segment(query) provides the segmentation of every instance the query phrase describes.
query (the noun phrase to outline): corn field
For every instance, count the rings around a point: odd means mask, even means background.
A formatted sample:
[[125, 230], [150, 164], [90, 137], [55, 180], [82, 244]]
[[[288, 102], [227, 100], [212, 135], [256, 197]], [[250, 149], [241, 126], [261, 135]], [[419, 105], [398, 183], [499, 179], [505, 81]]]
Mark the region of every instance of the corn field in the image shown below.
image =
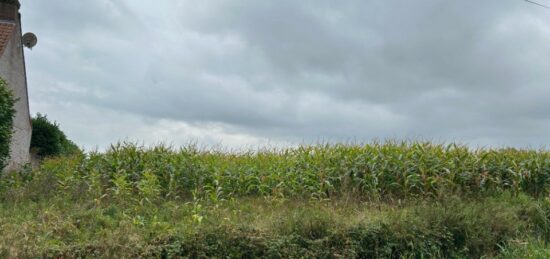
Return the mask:
[[83, 258], [91, 256], [113, 258], [427, 258], [529, 258], [535, 253], [546, 259], [550, 253], [550, 198], [550, 152], [541, 150], [495, 149], [474, 149], [454, 144], [447, 145], [424, 142], [385, 142], [362, 145], [321, 145], [282, 149], [268, 149], [238, 152], [198, 148], [192, 145], [177, 149], [162, 145], [150, 147], [124, 143], [115, 145], [106, 151], [46, 159], [38, 168], [27, 168], [0, 177], [0, 237], [0, 258]]
[[51, 159], [45, 162], [39, 169], [5, 179], [3, 185], [24, 181], [53, 182], [57, 187], [44, 192], [72, 190], [76, 193], [90, 193], [99, 197], [104, 195], [133, 197], [137, 194], [147, 199], [178, 197], [201, 197], [213, 200], [252, 196], [284, 198], [297, 197], [307, 197], [323, 199], [347, 195], [368, 198], [386, 198], [438, 197], [444, 195], [469, 195], [492, 194], [501, 192], [524, 193], [537, 197], [547, 195], [550, 184], [550, 152], [544, 151], [509, 149], [492, 150], [488, 149], [473, 150], [465, 146], [453, 144], [448, 145], [416, 142], [386, 142], [363, 145], [328, 145], [306, 146], [295, 148], [252, 151], [239, 153], [207, 150], [202, 150], [192, 145], [176, 150], [165, 145], [148, 148], [132, 144], [116, 144], [105, 152], [93, 152], [80, 157]]

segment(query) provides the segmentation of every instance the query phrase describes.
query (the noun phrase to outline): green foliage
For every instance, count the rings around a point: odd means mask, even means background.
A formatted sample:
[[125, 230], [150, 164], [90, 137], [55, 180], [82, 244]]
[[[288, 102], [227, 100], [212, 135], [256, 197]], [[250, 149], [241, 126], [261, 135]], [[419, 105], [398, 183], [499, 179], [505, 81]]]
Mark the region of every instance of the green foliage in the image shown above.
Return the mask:
[[304, 208], [300, 208], [290, 211], [283, 217], [279, 218], [273, 222], [273, 228], [276, 229], [276, 232], [284, 236], [294, 235], [296, 234], [311, 240], [315, 240], [322, 239], [330, 235], [330, 233], [345, 226], [339, 225], [336, 219], [328, 212], [318, 208], [312, 207], [306, 207]]
[[132, 188], [131, 184], [127, 179], [127, 178], [126, 174], [122, 173], [118, 173], [113, 177], [111, 190], [112, 192], [112, 196], [120, 200], [121, 201], [129, 200], [131, 198], [131, 194]]
[[139, 201], [143, 204], [145, 202], [149, 203], [154, 201], [159, 197], [160, 193], [160, 187], [158, 179], [156, 175], [149, 171], [147, 171], [143, 173], [143, 177], [141, 179], [137, 184], [137, 188], [140, 192], [140, 196], [144, 198]]
[[502, 195], [497, 197], [474, 200], [464, 200], [452, 198], [430, 203], [411, 201], [399, 204], [302, 201], [271, 202], [260, 199], [249, 199], [204, 206], [205, 222], [197, 224], [189, 220], [193, 214], [193, 204], [167, 202], [160, 204], [126, 206], [113, 202], [98, 207], [94, 202], [70, 202], [65, 199], [53, 199], [48, 201], [0, 204], [0, 231], [4, 238], [0, 240], [0, 254], [6, 257], [82, 258], [87, 257], [140, 258], [379, 258], [477, 258], [500, 256], [510, 258], [524, 254], [548, 254], [547, 250], [535, 250], [548, 245], [536, 237], [538, 227], [531, 216], [522, 216], [524, 212], [538, 206], [547, 206], [544, 202], [523, 196]]
[[50, 122], [45, 115], [37, 114], [32, 120], [33, 129], [31, 143], [31, 150], [32, 150], [42, 157], [62, 155], [68, 155], [81, 154], [82, 152], [75, 143], [67, 139], [66, 135], [60, 130], [59, 125], [55, 122]]
[[23, 172], [10, 174], [0, 179], [0, 236], [7, 237], [0, 241], [0, 257], [95, 257], [270, 258], [473, 258], [501, 256], [511, 258], [523, 255], [545, 256], [550, 239], [550, 153], [546, 151], [508, 149], [492, 150], [482, 149], [474, 150], [461, 146], [411, 142], [387, 142], [358, 146], [330, 145], [236, 153], [203, 150], [190, 146], [177, 150], [163, 146], [147, 148], [131, 144], [119, 144], [102, 153], [94, 152], [85, 155], [48, 157], [38, 169], [25, 168]]
[[7, 83], [0, 77], [0, 172], [7, 164], [9, 159], [10, 153], [10, 146], [13, 130], [13, 120], [15, 116], [15, 110], [14, 105], [16, 101], [10, 89], [8, 89]]
[[550, 258], [550, 246], [542, 241], [535, 239], [532, 239], [524, 241], [512, 241], [508, 247], [504, 247], [501, 252], [500, 258], [507, 258], [514, 259], [521, 258], [544, 259]]
[[[343, 145], [302, 147], [291, 149], [236, 153], [200, 150], [192, 146], [176, 150], [161, 146], [146, 148], [130, 144], [115, 145], [104, 153], [93, 153], [75, 158], [54, 159], [47, 161], [41, 173], [59, 170], [50, 168], [66, 168], [68, 174], [75, 175], [73, 186], [91, 185], [89, 175], [92, 171], [101, 176], [102, 190], [106, 194], [121, 187], [131, 195], [143, 195], [145, 199], [157, 196], [164, 198], [185, 198], [194, 195], [215, 202], [232, 198], [256, 196], [271, 198], [303, 198], [326, 199], [348, 197], [373, 200], [420, 198], [434, 198], [452, 195], [468, 197], [488, 196], [504, 192], [525, 193], [534, 197], [544, 197], [550, 193], [550, 152], [513, 149], [491, 150], [472, 150], [458, 145], [436, 145], [428, 143], [389, 143], [377, 143], [361, 146], [347, 146]], [[86, 194], [77, 189], [73, 196]], [[50, 188], [64, 188], [59, 185]]]

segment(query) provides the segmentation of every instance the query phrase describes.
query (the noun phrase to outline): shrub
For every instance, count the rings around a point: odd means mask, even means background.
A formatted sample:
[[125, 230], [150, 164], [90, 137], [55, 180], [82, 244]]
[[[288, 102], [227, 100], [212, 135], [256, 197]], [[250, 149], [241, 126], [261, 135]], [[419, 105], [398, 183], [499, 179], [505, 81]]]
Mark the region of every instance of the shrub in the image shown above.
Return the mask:
[[14, 107], [15, 101], [14, 97], [11, 91], [8, 89], [7, 84], [4, 80], [0, 78], [0, 169], [2, 169], [7, 165], [10, 153], [10, 144], [13, 131], [13, 119], [15, 115], [15, 111]]
[[68, 139], [64, 133], [60, 130], [59, 125], [55, 122], [50, 122], [46, 116], [39, 113], [32, 120], [33, 132], [32, 130], [31, 149], [32, 151], [37, 153], [39, 156], [44, 157], [62, 155], [80, 154], [82, 152], [75, 143]]

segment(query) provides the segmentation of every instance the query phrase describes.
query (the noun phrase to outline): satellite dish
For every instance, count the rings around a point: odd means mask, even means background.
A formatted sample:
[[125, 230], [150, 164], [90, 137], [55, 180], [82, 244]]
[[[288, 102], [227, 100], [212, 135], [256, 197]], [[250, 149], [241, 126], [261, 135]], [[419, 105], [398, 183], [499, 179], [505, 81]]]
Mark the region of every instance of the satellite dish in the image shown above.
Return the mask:
[[37, 44], [38, 40], [35, 34], [30, 32], [25, 34], [24, 34], [22, 38], [22, 44], [26, 47], [30, 49], [32, 49]]

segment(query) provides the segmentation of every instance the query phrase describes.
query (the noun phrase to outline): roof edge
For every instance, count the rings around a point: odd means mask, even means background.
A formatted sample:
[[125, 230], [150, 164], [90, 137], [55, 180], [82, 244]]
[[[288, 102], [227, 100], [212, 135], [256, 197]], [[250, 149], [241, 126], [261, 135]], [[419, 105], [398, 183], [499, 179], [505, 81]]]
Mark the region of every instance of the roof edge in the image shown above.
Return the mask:
[[0, 0], [0, 4], [4, 4], [13, 5], [17, 7], [19, 9], [21, 6], [20, 2], [18, 1], [20, 0]]

